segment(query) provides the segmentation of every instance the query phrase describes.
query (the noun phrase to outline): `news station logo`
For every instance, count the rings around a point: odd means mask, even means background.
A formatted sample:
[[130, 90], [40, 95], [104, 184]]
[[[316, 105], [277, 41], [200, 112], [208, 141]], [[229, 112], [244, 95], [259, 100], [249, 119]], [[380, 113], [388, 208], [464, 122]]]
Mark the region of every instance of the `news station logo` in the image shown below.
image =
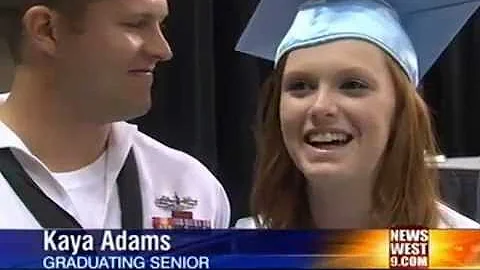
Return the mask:
[[389, 264], [391, 269], [427, 269], [429, 266], [429, 242], [430, 238], [428, 229], [421, 227], [396, 227], [390, 229], [389, 236]]

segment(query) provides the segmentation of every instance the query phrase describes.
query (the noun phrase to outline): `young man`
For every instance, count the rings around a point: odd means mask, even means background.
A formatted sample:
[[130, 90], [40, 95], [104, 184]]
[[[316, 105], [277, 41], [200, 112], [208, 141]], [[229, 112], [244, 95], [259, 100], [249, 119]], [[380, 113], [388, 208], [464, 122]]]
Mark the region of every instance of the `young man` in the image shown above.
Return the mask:
[[224, 189], [211, 173], [194, 158], [166, 146], [139, 132], [135, 126], [124, 121], [147, 113], [151, 104], [150, 94], [154, 67], [158, 61], [168, 61], [173, 55], [160, 26], [168, 14], [167, 0], [60, 0], [22, 1], [14, 0], [13, 9], [21, 10], [17, 19], [18, 27], [8, 35], [8, 42], [16, 65], [10, 93], [2, 97], [0, 108], [0, 213], [0, 228], [155, 228], [226, 228], [230, 218], [230, 206]]

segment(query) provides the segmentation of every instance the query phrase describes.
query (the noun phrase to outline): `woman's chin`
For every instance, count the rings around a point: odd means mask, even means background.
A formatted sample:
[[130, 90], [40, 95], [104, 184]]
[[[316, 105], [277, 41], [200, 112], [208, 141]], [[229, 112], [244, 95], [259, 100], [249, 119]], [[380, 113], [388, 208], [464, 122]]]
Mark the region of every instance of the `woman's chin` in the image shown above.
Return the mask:
[[333, 179], [345, 179], [347, 175], [347, 171], [345, 167], [338, 164], [323, 163], [321, 164], [313, 164], [309, 166], [305, 166], [302, 170], [303, 173], [306, 178], [311, 181], [323, 181]]

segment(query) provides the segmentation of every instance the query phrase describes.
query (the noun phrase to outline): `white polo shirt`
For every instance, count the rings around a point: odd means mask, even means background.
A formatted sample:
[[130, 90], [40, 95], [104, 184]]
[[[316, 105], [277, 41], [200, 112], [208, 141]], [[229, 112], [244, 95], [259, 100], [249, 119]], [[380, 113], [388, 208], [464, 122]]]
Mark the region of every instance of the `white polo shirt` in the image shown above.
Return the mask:
[[[434, 229], [480, 229], [480, 224], [469, 218], [457, 212], [452, 209], [441, 203], [436, 203], [440, 214], [440, 220], [437, 228], [431, 228]], [[238, 220], [235, 225], [235, 229], [257, 229], [254, 219], [251, 217], [246, 217]]]
[[[172, 211], [156, 203], [160, 198], [196, 200], [197, 204], [187, 211], [193, 212], [193, 220], [208, 220], [213, 228], [228, 228], [230, 219], [230, 205], [224, 189], [215, 177], [199, 161], [184, 153], [170, 148], [138, 131], [137, 126], [124, 122], [113, 123], [109, 139], [108, 150], [94, 163], [76, 172], [55, 174], [49, 171], [47, 167], [27, 149], [25, 145], [15, 133], [0, 121], [0, 148], [10, 148], [27, 173], [46, 195], [76, 219], [85, 229], [121, 229], [121, 214], [116, 179], [130, 150], [133, 149], [136, 159], [142, 196], [144, 226], [148, 229], [152, 227], [152, 218], [168, 218], [172, 216]], [[41, 227], [5, 179], [0, 172], [0, 229], [40, 229]], [[2, 94], [0, 98], [0, 105], [8, 95]], [[80, 182], [79, 176], [92, 176]], [[100, 172], [100, 177], [94, 172]], [[95, 175], [98, 181], [94, 181]]]

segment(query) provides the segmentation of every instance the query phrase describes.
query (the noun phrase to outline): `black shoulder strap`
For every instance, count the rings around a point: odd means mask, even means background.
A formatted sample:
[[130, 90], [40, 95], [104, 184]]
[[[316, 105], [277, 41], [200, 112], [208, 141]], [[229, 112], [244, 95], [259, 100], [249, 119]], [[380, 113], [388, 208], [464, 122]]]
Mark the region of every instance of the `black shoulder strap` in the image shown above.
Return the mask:
[[138, 169], [133, 149], [130, 151], [122, 169], [117, 179], [117, 183], [120, 205], [121, 208], [122, 224], [123, 229], [143, 229], [143, 216], [142, 197], [141, 193]]
[[[0, 171], [9, 184], [28, 209], [43, 228], [82, 229], [81, 225], [67, 212], [59, 206], [44, 193], [31, 178], [14, 156], [9, 148], [2, 148], [0, 151]], [[122, 227], [126, 229], [139, 229], [143, 228], [142, 200], [135, 157], [133, 151], [131, 150], [123, 167], [119, 174], [117, 181], [118, 190], [122, 215]]]

